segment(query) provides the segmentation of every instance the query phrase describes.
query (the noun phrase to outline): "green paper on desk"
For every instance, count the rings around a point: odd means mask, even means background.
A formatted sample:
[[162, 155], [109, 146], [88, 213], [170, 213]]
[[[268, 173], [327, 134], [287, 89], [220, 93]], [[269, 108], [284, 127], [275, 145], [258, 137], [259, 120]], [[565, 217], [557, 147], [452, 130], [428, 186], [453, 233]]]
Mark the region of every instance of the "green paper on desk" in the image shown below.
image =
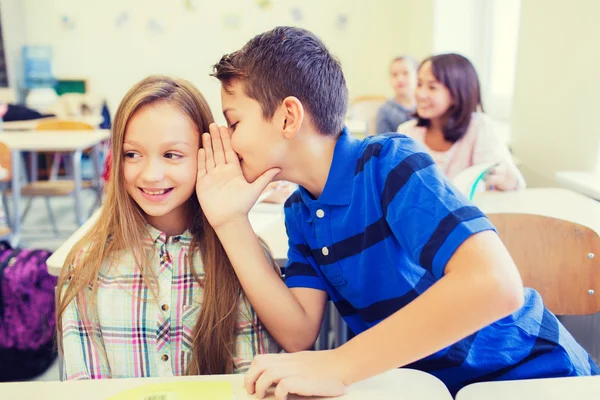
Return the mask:
[[177, 382], [146, 385], [122, 392], [109, 398], [108, 400], [205, 400], [233, 400], [234, 398], [232, 387], [230, 382], [224, 381], [201, 381], [197, 382]]

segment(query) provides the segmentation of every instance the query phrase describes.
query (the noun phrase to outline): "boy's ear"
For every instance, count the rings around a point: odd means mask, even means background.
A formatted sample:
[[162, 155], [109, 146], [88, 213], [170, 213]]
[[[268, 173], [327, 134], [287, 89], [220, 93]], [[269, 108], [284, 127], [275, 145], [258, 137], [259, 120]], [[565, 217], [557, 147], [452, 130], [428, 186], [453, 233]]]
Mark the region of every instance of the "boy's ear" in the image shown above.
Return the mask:
[[282, 128], [282, 133], [286, 139], [292, 139], [296, 135], [300, 128], [304, 119], [304, 111], [303, 106], [299, 99], [293, 96], [287, 96], [282, 103], [282, 109], [284, 116], [284, 120]]

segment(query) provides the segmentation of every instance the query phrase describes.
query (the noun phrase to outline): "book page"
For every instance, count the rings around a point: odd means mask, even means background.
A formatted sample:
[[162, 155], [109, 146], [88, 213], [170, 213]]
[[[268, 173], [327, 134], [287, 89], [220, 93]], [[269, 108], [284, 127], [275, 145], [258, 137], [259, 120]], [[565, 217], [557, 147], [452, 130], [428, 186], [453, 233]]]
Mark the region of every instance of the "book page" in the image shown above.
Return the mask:
[[233, 400], [234, 396], [231, 383], [226, 381], [200, 381], [196, 382], [173, 382], [161, 384], [153, 384], [141, 386], [120, 393], [109, 398], [108, 400]]
[[475, 193], [480, 189], [484, 192], [485, 186], [483, 179], [487, 173], [488, 173], [498, 164], [490, 162], [491, 163], [483, 163], [472, 166], [462, 171], [452, 179], [452, 183], [457, 187], [459, 191], [472, 200]]

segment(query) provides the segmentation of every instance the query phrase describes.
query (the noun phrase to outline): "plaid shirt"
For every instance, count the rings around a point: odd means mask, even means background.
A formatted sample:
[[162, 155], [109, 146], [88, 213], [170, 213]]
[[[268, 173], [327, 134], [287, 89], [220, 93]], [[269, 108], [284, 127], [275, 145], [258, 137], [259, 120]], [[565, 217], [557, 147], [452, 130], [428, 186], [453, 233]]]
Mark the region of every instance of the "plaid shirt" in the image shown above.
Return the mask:
[[[97, 303], [98, 319], [92, 325], [93, 338], [86, 334], [76, 302], [72, 301], [63, 315], [64, 370], [66, 379], [88, 379], [177, 376], [184, 374], [192, 356], [192, 334], [200, 309], [200, 299], [203, 291], [195, 279], [186, 260], [186, 255], [191, 243], [191, 236], [189, 232], [167, 239], [165, 234], [149, 226], [148, 246], [156, 260], [160, 260], [157, 273], [158, 281], [158, 304], [154, 299], [150, 289], [145, 285], [131, 253], [123, 253], [119, 260], [119, 265], [108, 270], [108, 263], [104, 263], [100, 271]], [[244, 295], [240, 302], [234, 359], [234, 373], [246, 372], [255, 354], [279, 352], [280, 348], [258, 319]], [[203, 272], [200, 254], [195, 254], [193, 258], [198, 274], [202, 278]]]

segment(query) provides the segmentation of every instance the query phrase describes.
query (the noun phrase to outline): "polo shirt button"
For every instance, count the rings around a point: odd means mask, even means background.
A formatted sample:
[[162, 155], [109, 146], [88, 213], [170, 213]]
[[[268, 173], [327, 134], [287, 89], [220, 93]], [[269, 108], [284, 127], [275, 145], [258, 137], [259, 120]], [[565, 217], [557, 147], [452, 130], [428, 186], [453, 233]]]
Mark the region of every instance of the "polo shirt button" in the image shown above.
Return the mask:
[[322, 253], [324, 256], [328, 256], [329, 252], [328, 248], [327, 247], [323, 247], [322, 249]]
[[323, 210], [322, 209], [318, 209], [316, 212], [316, 216], [319, 218], [323, 218], [325, 214]]
[[169, 360], [169, 356], [167, 354], [163, 354], [161, 357], [161, 360], [165, 362]]
[[162, 311], [166, 311], [165, 312], [169, 310], [169, 306], [167, 304], [163, 304], [161, 307]]

